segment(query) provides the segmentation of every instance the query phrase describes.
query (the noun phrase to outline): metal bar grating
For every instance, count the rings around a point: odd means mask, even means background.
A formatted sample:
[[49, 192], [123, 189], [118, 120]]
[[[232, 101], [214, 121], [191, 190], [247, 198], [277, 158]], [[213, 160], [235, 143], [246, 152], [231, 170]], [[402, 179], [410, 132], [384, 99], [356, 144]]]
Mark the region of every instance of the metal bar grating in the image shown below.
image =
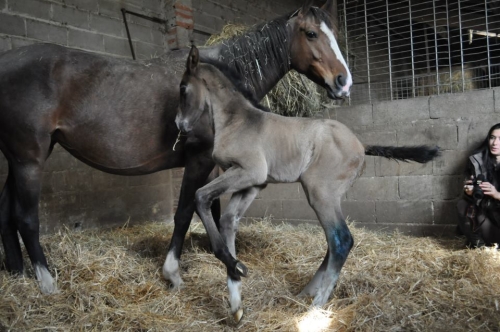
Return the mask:
[[340, 27], [345, 30], [341, 33], [345, 38], [346, 45], [344, 49], [354, 78], [354, 86], [351, 93], [350, 104], [356, 104], [386, 100], [394, 100], [449, 93], [458, 93], [470, 90], [485, 89], [500, 86], [500, 1], [490, 0], [405, 0], [399, 1], [377, 0], [339, 0]]

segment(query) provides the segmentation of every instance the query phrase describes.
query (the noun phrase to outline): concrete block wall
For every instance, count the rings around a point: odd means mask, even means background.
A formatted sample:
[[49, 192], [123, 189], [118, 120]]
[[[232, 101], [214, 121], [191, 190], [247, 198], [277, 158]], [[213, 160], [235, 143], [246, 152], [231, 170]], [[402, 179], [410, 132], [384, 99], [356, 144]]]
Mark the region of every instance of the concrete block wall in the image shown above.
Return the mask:
[[[114, 56], [130, 58], [131, 54], [121, 11], [122, 8], [145, 15], [165, 19], [165, 14], [162, 0], [43, 0], [0, 0], [0, 51], [40, 42], [47, 42]], [[137, 58], [149, 58], [155, 54], [160, 54], [167, 49], [165, 34], [165, 26], [134, 16], [127, 15], [130, 32]]]
[[[469, 154], [485, 137], [489, 128], [494, 124], [500, 122], [500, 89], [474, 91], [460, 94], [452, 94], [335, 108], [325, 111], [325, 117], [337, 120], [349, 126], [363, 144], [400, 146], [425, 144], [441, 146], [442, 156], [427, 164], [397, 162], [378, 157], [367, 156], [364, 173], [356, 180], [343, 199], [343, 213], [360, 226], [372, 229], [391, 231], [397, 228], [402, 232], [417, 235], [436, 234], [453, 235], [456, 222], [456, 214], [455, 205], [462, 191], [463, 171]], [[249, 217], [273, 216], [275, 219], [296, 222], [307, 220], [316, 220], [316, 216], [308, 205], [300, 184], [273, 184], [264, 189], [245, 215]]]

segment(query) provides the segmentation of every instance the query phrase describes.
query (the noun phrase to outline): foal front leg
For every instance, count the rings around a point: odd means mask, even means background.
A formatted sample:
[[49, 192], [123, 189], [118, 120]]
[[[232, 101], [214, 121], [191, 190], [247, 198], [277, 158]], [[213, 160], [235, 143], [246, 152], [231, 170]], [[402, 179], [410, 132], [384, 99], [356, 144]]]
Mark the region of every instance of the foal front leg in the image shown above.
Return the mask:
[[[221, 234], [231, 254], [236, 258], [235, 239], [239, 224], [239, 221], [262, 188], [258, 187], [253, 187], [233, 194], [220, 220], [221, 229]], [[234, 280], [228, 275], [227, 281], [229, 294], [229, 300], [234, 320], [239, 323], [243, 316], [243, 310], [241, 307], [241, 280]]]

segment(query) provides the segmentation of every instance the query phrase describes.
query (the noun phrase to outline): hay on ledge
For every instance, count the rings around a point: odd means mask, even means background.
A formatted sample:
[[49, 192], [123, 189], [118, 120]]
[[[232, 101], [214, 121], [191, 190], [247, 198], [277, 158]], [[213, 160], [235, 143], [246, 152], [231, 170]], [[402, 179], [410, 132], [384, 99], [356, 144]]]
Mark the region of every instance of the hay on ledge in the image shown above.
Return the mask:
[[[496, 249], [462, 250], [463, 239], [414, 238], [397, 234], [379, 234], [350, 226], [356, 243], [349, 256], [331, 300], [323, 310], [309, 311], [310, 300], [299, 299], [295, 295], [307, 284], [323, 258], [327, 247], [322, 230], [316, 226], [273, 225], [266, 221], [242, 226], [237, 241], [239, 257], [250, 269], [249, 277], [243, 280], [243, 301], [246, 312], [239, 330], [246, 331], [450, 331], [498, 331], [500, 327], [499, 295], [500, 289], [500, 256]], [[210, 252], [208, 240], [200, 223], [195, 223], [188, 234], [181, 265], [185, 286], [181, 291], [171, 291], [162, 277], [161, 270], [173, 227], [162, 223], [149, 223], [139, 226], [78, 232], [62, 231], [42, 239], [52, 271], [56, 276], [60, 293], [48, 296], [41, 295], [29, 269], [27, 278], [12, 277], [5, 271], [0, 271], [0, 330], [23, 331], [43, 330], [50, 331], [233, 331], [228, 308], [225, 268]]]

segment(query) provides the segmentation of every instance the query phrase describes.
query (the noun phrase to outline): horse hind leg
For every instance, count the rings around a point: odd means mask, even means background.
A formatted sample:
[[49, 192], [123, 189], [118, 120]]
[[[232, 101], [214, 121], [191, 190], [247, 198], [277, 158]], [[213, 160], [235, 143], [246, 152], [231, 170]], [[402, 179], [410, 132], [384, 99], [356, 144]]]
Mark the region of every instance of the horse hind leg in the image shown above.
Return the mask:
[[[327, 253], [322, 263], [313, 278], [299, 295], [305, 295], [314, 296], [312, 305], [320, 307], [324, 305], [328, 300], [338, 279], [341, 270], [354, 243], [353, 238], [348, 228], [341, 211], [340, 200], [341, 194], [333, 189], [331, 190], [305, 190], [308, 194], [309, 203], [314, 210], [324, 230], [328, 246]], [[337, 198], [331, 199], [332, 196]]]
[[5, 257], [5, 266], [8, 271], [14, 274], [18, 274], [22, 275], [24, 271], [23, 258], [16, 225], [15, 224], [11, 217], [11, 201], [13, 181], [13, 178], [10, 171], [9, 173], [6, 182], [0, 195], [0, 232], [3, 244]]

